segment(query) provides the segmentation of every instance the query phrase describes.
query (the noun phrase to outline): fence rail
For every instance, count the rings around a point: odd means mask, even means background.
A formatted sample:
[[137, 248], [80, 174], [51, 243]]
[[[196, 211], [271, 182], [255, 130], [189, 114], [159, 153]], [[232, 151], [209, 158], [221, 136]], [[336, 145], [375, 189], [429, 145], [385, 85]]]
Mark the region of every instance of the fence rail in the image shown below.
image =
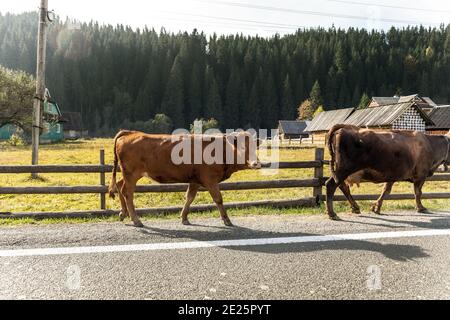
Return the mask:
[[[10, 187], [0, 187], [0, 194], [12, 194], [16, 195], [27, 194], [100, 194], [100, 210], [71, 212], [0, 213], [0, 217], [33, 217], [37, 218], [54, 217], [81, 217], [106, 216], [117, 214], [118, 210], [106, 210], [106, 196], [107, 192], [106, 179], [106, 173], [112, 172], [113, 166], [105, 164], [105, 158], [104, 151], [100, 149], [99, 164], [89, 165], [48, 165], [26, 166], [0, 166], [0, 174], [58, 173], [99, 173], [99, 185], [79, 186]], [[329, 165], [329, 161], [324, 160], [324, 148], [315, 148], [315, 159], [311, 161], [304, 161], [269, 163], [263, 163], [262, 167], [268, 169], [302, 169], [309, 168], [314, 169], [313, 177], [306, 179], [263, 180], [251, 181], [225, 182], [220, 184], [220, 190], [246, 190], [292, 188], [312, 188], [312, 196], [298, 199], [269, 200], [227, 203], [224, 207], [231, 208], [243, 208], [254, 206], [290, 207], [295, 206], [314, 206], [320, 201], [324, 201], [325, 197], [322, 193], [323, 186], [327, 178], [324, 174], [324, 166]], [[138, 185], [136, 189], [137, 193], [183, 192], [187, 190], [188, 184], [180, 183], [173, 184], [160, 184]], [[182, 206], [165, 207], [138, 209], [138, 213], [148, 214], [177, 212], [181, 210]], [[450, 199], [450, 193], [426, 193], [422, 195], [424, 199]], [[385, 199], [390, 200], [399, 200], [414, 199], [414, 194], [391, 194]], [[440, 173], [429, 178], [428, 181], [450, 181], [450, 173]], [[215, 209], [215, 205], [210, 204], [192, 206], [192, 211], [202, 211]], [[364, 195], [354, 195], [355, 200], [374, 200], [378, 198], [378, 194], [368, 194]], [[344, 195], [335, 195], [335, 201], [346, 201]], [[206, 191], [202, 187], [199, 191]]]

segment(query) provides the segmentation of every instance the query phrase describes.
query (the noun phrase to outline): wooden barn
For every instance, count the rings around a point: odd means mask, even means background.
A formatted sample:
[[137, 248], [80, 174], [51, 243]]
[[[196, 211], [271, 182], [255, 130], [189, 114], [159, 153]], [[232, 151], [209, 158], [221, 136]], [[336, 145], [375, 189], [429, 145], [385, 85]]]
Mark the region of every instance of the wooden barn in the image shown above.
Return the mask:
[[307, 138], [309, 135], [305, 131], [305, 129], [309, 123], [309, 121], [284, 120], [280, 120], [278, 126], [278, 134], [280, 139], [283, 140], [287, 140], [291, 141], [291, 139], [298, 139], [302, 140], [303, 138]]
[[325, 137], [329, 129], [336, 124], [340, 124], [344, 122], [355, 110], [355, 108], [348, 108], [346, 109], [342, 109], [326, 111], [322, 112], [315, 116], [305, 129], [305, 132], [308, 132], [310, 134], [312, 143], [325, 143]]
[[434, 123], [434, 125], [428, 126], [426, 128], [427, 133], [431, 134], [440, 135], [447, 134], [450, 130], [450, 105], [446, 106], [441, 106], [435, 107], [429, 116]]
[[433, 125], [432, 121], [425, 111], [423, 111], [415, 102], [411, 101], [409, 102], [386, 105], [378, 107], [356, 110], [342, 123], [363, 127], [375, 129], [385, 129], [408, 130], [412, 130], [425, 132], [427, 126]]
[[357, 110], [353, 108], [329, 111], [322, 112], [315, 117], [306, 129], [307, 132], [310, 132], [316, 143], [324, 142], [326, 133], [334, 124], [346, 124], [375, 129], [415, 130], [425, 132], [427, 126], [433, 126], [434, 124], [429, 115], [418, 106], [414, 101], [403, 103], [398, 103]]

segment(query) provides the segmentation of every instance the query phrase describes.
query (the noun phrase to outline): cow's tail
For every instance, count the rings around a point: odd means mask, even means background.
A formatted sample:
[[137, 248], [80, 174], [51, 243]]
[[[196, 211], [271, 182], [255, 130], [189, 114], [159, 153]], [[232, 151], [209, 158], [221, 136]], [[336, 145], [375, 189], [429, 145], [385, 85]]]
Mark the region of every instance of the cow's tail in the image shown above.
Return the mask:
[[331, 174], [336, 183], [339, 183], [335, 172], [335, 149], [333, 143], [333, 139], [336, 132], [337, 131], [347, 125], [339, 124], [338, 125], [334, 125], [329, 131], [326, 137], [326, 144], [328, 148], [330, 155], [331, 158], [330, 163], [330, 168]]
[[117, 143], [117, 140], [121, 137], [131, 133], [131, 131], [121, 130], [117, 134], [114, 139], [114, 162], [112, 176], [108, 190], [108, 191], [110, 198], [114, 199], [115, 197], [115, 192], [118, 191], [117, 187], [116, 176], [118, 165], [118, 159], [116, 147]]

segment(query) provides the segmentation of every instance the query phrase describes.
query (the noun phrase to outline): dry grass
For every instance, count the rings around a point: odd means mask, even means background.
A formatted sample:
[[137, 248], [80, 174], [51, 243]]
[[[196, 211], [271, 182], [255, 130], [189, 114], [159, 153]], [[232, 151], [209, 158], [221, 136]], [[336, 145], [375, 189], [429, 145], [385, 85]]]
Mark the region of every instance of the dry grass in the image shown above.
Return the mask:
[[[69, 195], [0, 195], [0, 212], [61, 211], [95, 210], [99, 209], [99, 195], [85, 195], [71, 194]], [[40, 164], [99, 164], [99, 149], [105, 149], [106, 163], [112, 163], [113, 157], [113, 139], [95, 139], [91, 140], [70, 141], [58, 144], [42, 146], [40, 152]], [[0, 186], [54, 186], [77, 185], [94, 185], [99, 183], [99, 174], [42, 174], [40, 180], [31, 180], [28, 174], [0, 174]], [[284, 189], [229, 191], [224, 192], [224, 201], [245, 201], [269, 199], [281, 199], [307, 197], [312, 196], [312, 188], [292, 188]], [[235, 173], [229, 181], [309, 178], [313, 176], [313, 169], [284, 169], [279, 171], [274, 175], [266, 175], [267, 171], [255, 171], [249, 170]], [[184, 193], [153, 193], [153, 194], [136, 194], [136, 207], [157, 207], [183, 204]], [[12, 147], [1, 143], [0, 148], [0, 165], [25, 165], [30, 163], [31, 155], [30, 147]], [[298, 161], [314, 159], [314, 149], [280, 149], [280, 161]], [[233, 210], [235, 214], [250, 212], [255, 215], [261, 212], [284, 213], [300, 212], [300, 213], [324, 211], [320, 208], [316, 209], [295, 209], [285, 210], [265, 208], [256, 208], [249, 210]], [[387, 201], [385, 210], [407, 210], [414, 209], [414, 201]], [[444, 192], [450, 190], [450, 182], [432, 182], [425, 185], [424, 192]], [[383, 186], [368, 183], [353, 189], [353, 194], [366, 193], [373, 193], [378, 194]], [[450, 208], [450, 200], [428, 200], [423, 203], [434, 210], [442, 210]], [[412, 193], [412, 185], [408, 183], [397, 183], [393, 188], [393, 193]], [[201, 192], [194, 203], [210, 203], [211, 199], [207, 193]], [[119, 206], [118, 200], [107, 199], [107, 208], [116, 210]], [[337, 211], [349, 210], [346, 204], [337, 205]], [[152, 183], [147, 179], [142, 179], [139, 183]], [[363, 209], [369, 205], [362, 202]], [[269, 160], [262, 156], [260, 160]], [[110, 175], [106, 175], [109, 182]]]

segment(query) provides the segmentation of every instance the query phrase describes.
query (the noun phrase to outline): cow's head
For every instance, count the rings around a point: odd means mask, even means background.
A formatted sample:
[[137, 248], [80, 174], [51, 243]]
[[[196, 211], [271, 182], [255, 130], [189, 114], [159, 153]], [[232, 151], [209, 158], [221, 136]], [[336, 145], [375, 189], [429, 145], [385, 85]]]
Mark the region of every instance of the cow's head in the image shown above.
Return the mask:
[[240, 166], [244, 167], [248, 169], [261, 169], [261, 164], [257, 156], [257, 151], [260, 144], [260, 140], [254, 135], [249, 132], [245, 131], [241, 131], [239, 132], [234, 132], [230, 134], [227, 134], [227, 141], [233, 146], [234, 154], [234, 164]]

